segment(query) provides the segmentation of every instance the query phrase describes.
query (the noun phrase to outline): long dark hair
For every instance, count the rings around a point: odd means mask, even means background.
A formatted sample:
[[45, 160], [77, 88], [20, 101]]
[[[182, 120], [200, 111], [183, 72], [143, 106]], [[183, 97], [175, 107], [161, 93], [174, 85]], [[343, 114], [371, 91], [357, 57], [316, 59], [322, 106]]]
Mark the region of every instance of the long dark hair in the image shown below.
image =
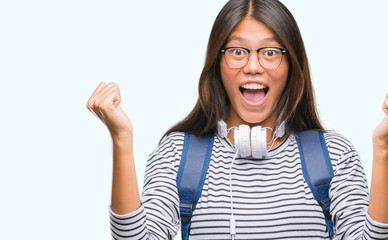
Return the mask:
[[195, 106], [188, 116], [168, 130], [164, 136], [174, 131], [180, 131], [192, 133], [199, 136], [205, 135], [215, 131], [218, 121], [226, 117], [230, 106], [230, 102], [222, 83], [220, 71], [220, 49], [225, 46], [229, 37], [243, 19], [247, 17], [251, 17], [265, 24], [274, 34], [278, 42], [288, 50], [287, 56], [289, 61], [289, 73], [288, 80], [275, 111], [277, 115], [277, 120], [276, 125], [280, 124], [282, 121], [286, 121], [286, 133], [297, 131], [314, 130], [324, 131], [319, 119], [316, 108], [309, 67], [304, 45], [299, 29], [295, 20], [290, 12], [282, 3], [277, 0], [229, 0], [219, 13], [215, 21], [209, 38], [205, 63], [199, 80], [198, 95], [199, 96]]

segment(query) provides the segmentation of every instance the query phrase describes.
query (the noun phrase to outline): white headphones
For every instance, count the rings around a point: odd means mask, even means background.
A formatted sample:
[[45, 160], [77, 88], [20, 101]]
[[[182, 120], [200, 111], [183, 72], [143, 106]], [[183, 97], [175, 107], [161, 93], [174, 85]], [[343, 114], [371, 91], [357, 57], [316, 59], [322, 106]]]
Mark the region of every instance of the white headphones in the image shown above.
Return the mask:
[[[234, 129], [234, 139], [236, 150], [234, 157], [230, 166], [229, 176], [231, 209], [230, 226], [230, 234], [233, 240], [236, 234], [236, 230], [233, 205], [232, 178], [232, 169], [234, 161], [237, 155], [243, 157], [264, 158], [267, 154], [267, 129], [273, 130], [271, 128], [267, 127], [256, 126], [251, 129], [248, 125], [241, 125], [238, 127], [233, 127], [227, 130], [227, 124], [222, 120], [217, 123], [218, 135], [222, 138], [227, 138], [228, 132], [232, 129]], [[281, 138], [285, 133], [285, 123], [284, 121], [274, 130], [272, 136], [272, 140], [268, 144], [272, 144], [270, 148], [271, 149], [275, 143], [276, 139]]]
[[[238, 150], [239, 156], [243, 157], [264, 158], [267, 154], [267, 129], [260, 126], [256, 126], [251, 129], [248, 125], [241, 125], [237, 128], [234, 128], [234, 138], [235, 146]], [[217, 123], [218, 131], [218, 135], [223, 138], [226, 138], [230, 129], [228, 130], [225, 122], [222, 120]], [[273, 134], [273, 138], [270, 143], [274, 142], [277, 138], [281, 138], [285, 132], [285, 124], [283, 121], [276, 129]]]

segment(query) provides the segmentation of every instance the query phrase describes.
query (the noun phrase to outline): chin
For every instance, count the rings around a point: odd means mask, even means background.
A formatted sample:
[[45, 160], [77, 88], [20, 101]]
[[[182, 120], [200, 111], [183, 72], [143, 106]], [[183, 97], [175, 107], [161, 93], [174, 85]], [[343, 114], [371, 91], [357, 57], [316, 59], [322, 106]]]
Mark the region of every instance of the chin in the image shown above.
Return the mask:
[[242, 116], [242, 120], [247, 123], [249, 124], [256, 125], [261, 125], [261, 123], [265, 122], [268, 117], [267, 115], [267, 117], [262, 114], [252, 113], [248, 113], [250, 114], [243, 114]]

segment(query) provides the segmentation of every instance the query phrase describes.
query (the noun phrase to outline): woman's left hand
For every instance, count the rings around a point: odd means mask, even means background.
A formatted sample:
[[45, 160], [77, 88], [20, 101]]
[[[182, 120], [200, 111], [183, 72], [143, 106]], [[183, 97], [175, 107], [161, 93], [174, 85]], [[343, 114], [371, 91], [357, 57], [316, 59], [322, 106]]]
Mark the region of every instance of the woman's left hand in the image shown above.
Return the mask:
[[384, 148], [388, 150], [388, 94], [387, 94], [382, 107], [383, 110], [386, 115], [382, 122], [378, 125], [374, 131], [373, 136], [373, 143], [375, 146], [376, 147], [380, 147]]
[[373, 163], [370, 196], [368, 212], [371, 218], [380, 223], [388, 224], [388, 190], [387, 186], [388, 178], [388, 94], [387, 94], [382, 107], [385, 114], [383, 121], [378, 125], [374, 131], [373, 136]]

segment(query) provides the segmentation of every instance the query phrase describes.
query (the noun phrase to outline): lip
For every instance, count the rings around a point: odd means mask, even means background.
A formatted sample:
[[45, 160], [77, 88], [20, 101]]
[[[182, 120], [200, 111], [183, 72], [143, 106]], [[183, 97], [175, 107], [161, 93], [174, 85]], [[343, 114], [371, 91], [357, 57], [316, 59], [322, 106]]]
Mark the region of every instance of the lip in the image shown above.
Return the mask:
[[[239, 89], [240, 95], [245, 105], [249, 107], [256, 107], [254, 108], [262, 107], [264, 104], [266, 100], [268, 95], [269, 89], [268, 90], [264, 98], [259, 102], [251, 102], [246, 99], [245, 98], [240, 90]], [[264, 85], [267, 89], [268, 87], [268, 85], [263, 82], [259, 81], [247, 81], [243, 83], [239, 86], [239, 88], [246, 84], [257, 84]]]
[[259, 80], [247, 79], [247, 80], [241, 83], [240, 86], [240, 87], [246, 84], [253, 84], [251, 83], [256, 84], [260, 84], [266, 86], [264, 87], [269, 87], [267, 86], [269, 85], [264, 82]]

